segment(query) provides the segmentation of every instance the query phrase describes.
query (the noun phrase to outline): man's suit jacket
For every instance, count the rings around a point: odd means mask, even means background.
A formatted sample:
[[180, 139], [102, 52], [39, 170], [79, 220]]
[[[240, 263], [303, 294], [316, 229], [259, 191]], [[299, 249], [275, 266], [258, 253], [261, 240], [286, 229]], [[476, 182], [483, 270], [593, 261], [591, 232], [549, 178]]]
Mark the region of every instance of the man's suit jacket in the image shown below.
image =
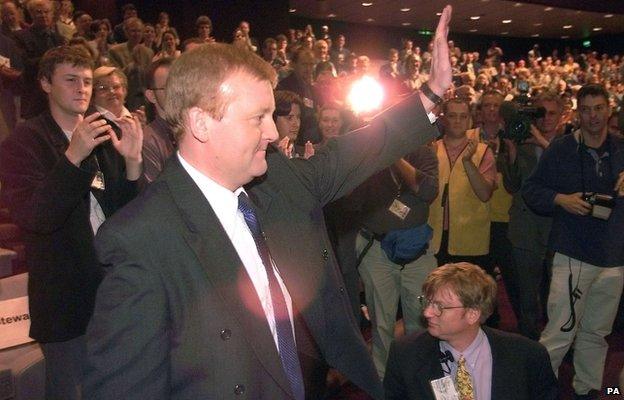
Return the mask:
[[[212, 399], [245, 398], [279, 400], [293, 397], [264, 314], [251, 280], [212, 208], [176, 157], [170, 160], [162, 174], [133, 202], [104, 224], [96, 241], [101, 261], [111, 267], [98, 292], [95, 312], [87, 333], [88, 365], [84, 387], [86, 399]], [[288, 160], [273, 146], [267, 154], [268, 172], [245, 187], [253, 201], [271, 253], [293, 301], [325, 361], [375, 398], [383, 398], [382, 388], [355, 321], [348, 311], [348, 300], [327, 234], [322, 211], [324, 205], [350, 191], [375, 171], [386, 166], [406, 152], [431, 139], [437, 131], [429, 122], [416, 95], [377, 118], [367, 127], [329, 142], [326, 148], [308, 160]], [[315, 352], [303, 348], [304, 338], [296, 334], [298, 351], [311, 355]]]
[[[492, 374], [491, 400], [558, 400], [558, 387], [546, 349], [539, 343], [518, 335], [483, 327], [490, 345], [493, 363]], [[439, 340], [426, 332], [406, 336], [392, 343], [390, 348], [384, 383], [387, 400], [400, 399], [435, 400], [430, 381], [444, 376], [440, 361]]]
[[[93, 232], [90, 222], [90, 194], [92, 190], [107, 219], [115, 211], [135, 196], [138, 190], [135, 182], [126, 181], [125, 162], [109, 142], [100, 146], [77, 168], [64, 155], [69, 143], [66, 136], [48, 111], [18, 126], [14, 134], [2, 143], [0, 150], [0, 180], [2, 184], [1, 197], [3, 205], [8, 206], [12, 218], [24, 232], [29, 280], [28, 290], [31, 321], [30, 336], [41, 342], [52, 342], [68, 340], [84, 334], [94, 306], [96, 290], [102, 275], [95, 253]], [[97, 170], [96, 161], [104, 175], [106, 190], [102, 191], [91, 189], [91, 183]]]
[[547, 216], [541, 216], [533, 212], [525, 203], [520, 189], [524, 181], [528, 178], [535, 168], [538, 162], [536, 151], [537, 145], [531, 144], [519, 144], [517, 148], [517, 155], [515, 163], [511, 166], [508, 162], [499, 163], [500, 169], [503, 176], [503, 183], [508, 192], [513, 194], [512, 205], [509, 212], [510, 216], [508, 231], [508, 237], [514, 247], [528, 250], [544, 257], [547, 250], [552, 218]]
[[54, 47], [65, 44], [65, 39], [54, 30], [47, 31], [34, 26], [15, 32], [15, 40], [18, 47], [22, 52], [22, 58], [24, 66], [23, 76], [22, 74], [23, 89], [21, 103], [21, 116], [26, 119], [32, 118], [44, 111], [47, 107], [47, 97], [41, 88], [39, 80], [37, 78], [39, 65], [39, 61], [46, 51]]

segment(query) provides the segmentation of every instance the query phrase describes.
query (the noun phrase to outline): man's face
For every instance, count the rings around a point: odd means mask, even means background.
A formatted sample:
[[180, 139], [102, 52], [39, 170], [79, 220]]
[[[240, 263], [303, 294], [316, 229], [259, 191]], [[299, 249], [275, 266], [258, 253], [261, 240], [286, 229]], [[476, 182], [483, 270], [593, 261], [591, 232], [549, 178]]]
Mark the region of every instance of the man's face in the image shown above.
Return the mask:
[[447, 111], [444, 116], [445, 128], [445, 134], [452, 138], [460, 138], [464, 137], [466, 132], [470, 127], [471, 120], [468, 106], [463, 103], [456, 103], [452, 102], [447, 105]]
[[124, 18], [123, 16], [124, 21], [126, 19], [133, 18], [138, 16], [137, 11], [136, 9], [128, 8], [124, 13]]
[[211, 31], [211, 25], [207, 24], [202, 24], [197, 27], [197, 29], [198, 37], [202, 39], [206, 39], [210, 37]]
[[42, 3], [35, 5], [32, 11], [33, 25], [42, 28], [50, 28], [53, 23], [53, 18], [52, 7], [49, 2], [42, 2]]
[[264, 46], [263, 51], [265, 60], [270, 61], [274, 60], [277, 56], [277, 44], [275, 43], [271, 43]]
[[77, 67], [67, 63], [63, 63], [56, 66], [50, 81], [45, 78], [41, 80], [41, 84], [42, 88], [48, 95], [51, 108], [59, 110], [64, 114], [74, 116], [85, 113], [88, 107], [92, 92], [92, 86], [93, 82], [91, 69], [82, 67]]
[[116, 74], [112, 74], [99, 79], [99, 80], [95, 88], [94, 102], [96, 105], [106, 109], [118, 116], [123, 107], [127, 93], [127, 90], [123, 84], [122, 80]]
[[3, 25], [11, 26], [15, 25], [18, 19], [18, 13], [15, 5], [11, 2], [6, 2], [1, 6], [2, 21]]
[[391, 63], [395, 63], [398, 62], [399, 57], [398, 53], [394, 52], [390, 52], [389, 55], [389, 60]]
[[221, 91], [229, 94], [231, 100], [221, 120], [215, 120], [208, 116], [211, 128], [207, 139], [205, 152], [211, 163], [218, 171], [217, 179], [220, 184], [233, 190], [264, 174], [267, 170], [266, 153], [267, 146], [279, 137], [272, 116], [275, 106], [272, 85], [267, 81], [260, 81], [245, 73], [235, 73], [221, 85]]
[[141, 42], [143, 37], [143, 25], [138, 21], [128, 25], [126, 31], [125, 31], [128, 42], [132, 43], [137, 44]]
[[337, 43], [340, 49], [341, 48], [345, 45], [346, 40], [344, 36], [339, 36], [337, 42]]
[[296, 140], [300, 129], [301, 121], [301, 110], [298, 104], [293, 103], [291, 106], [291, 112], [286, 116], [278, 116], [276, 120], [276, 125], [280, 138], [289, 137], [292, 141]]
[[328, 55], [329, 49], [328, 44], [324, 41], [320, 41], [316, 43], [315, 47], [315, 51], [317, 58], [322, 58]]
[[321, 112], [319, 120], [319, 128], [321, 132], [324, 139], [329, 139], [329, 138], [338, 136], [342, 127], [342, 118], [340, 114], [339, 110], [333, 109], [326, 109]]
[[580, 119], [580, 125], [583, 132], [592, 136], [599, 136], [606, 132], [610, 111], [608, 104], [605, 98], [601, 96], [593, 96], [589, 95], [578, 101], [578, 111]]
[[[469, 335], [475, 323], [470, 318], [468, 309], [464, 308], [443, 309], [441, 316], [436, 315], [435, 307], [429, 306], [423, 310], [423, 314], [427, 322], [427, 331], [433, 336], [442, 340], [449, 341], [453, 341]], [[452, 289], [448, 287], [441, 287], [429, 301], [437, 303], [444, 307], [463, 307], [461, 301]]]
[[153, 87], [147, 89], [147, 94], [146, 98], [153, 104], [154, 104], [158, 114], [163, 116], [163, 110], [165, 99], [165, 89], [167, 78], [169, 73], [170, 67], [166, 66], [160, 66], [154, 73], [154, 78]]
[[312, 55], [308, 54], [302, 54], [299, 58], [297, 62], [294, 66], [294, 73], [302, 80], [307, 83], [312, 83], [313, 77], [313, 73], [315, 65], [315, 61]]
[[544, 118], [538, 119], [536, 123], [538, 128], [542, 133], [547, 134], [555, 132], [560, 121], [561, 120], [562, 112], [563, 111], [555, 101], [542, 101], [539, 105], [546, 110]]
[[482, 97], [482, 101], [481, 106], [483, 122], [488, 123], [494, 123], [501, 122], [501, 118], [499, 114], [499, 110], [502, 102], [501, 96], [491, 95], [486, 95]]
[[[82, 14], [76, 21], [77, 29], [81, 32], [88, 32], [90, 28], [90, 26], [92, 22], [92, 18], [91, 16], [87, 14]], [[104, 25], [106, 24], [101, 24]]]

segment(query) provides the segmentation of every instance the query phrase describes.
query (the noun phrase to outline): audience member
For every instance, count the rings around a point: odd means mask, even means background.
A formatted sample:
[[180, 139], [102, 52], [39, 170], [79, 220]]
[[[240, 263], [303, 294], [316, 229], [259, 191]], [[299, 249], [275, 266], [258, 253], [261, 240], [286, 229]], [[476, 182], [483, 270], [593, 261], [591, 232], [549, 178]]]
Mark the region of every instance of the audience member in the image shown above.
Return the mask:
[[542, 345], [521, 336], [482, 326], [494, 308], [497, 293], [496, 282], [476, 265], [467, 263], [446, 264], [431, 272], [423, 284], [421, 302], [427, 324], [427, 332], [412, 334], [399, 339], [391, 345], [384, 385], [387, 400], [432, 400], [440, 398], [527, 400], [555, 400], [559, 398], [557, 381], [550, 367], [548, 354]]
[[[572, 384], [577, 398], [598, 399], [601, 386], [608, 345], [604, 337], [610, 333], [624, 285], [624, 261], [621, 249], [624, 245], [621, 235], [610, 236], [611, 232], [620, 231], [624, 220], [621, 210], [624, 205], [624, 161], [618, 155], [624, 151], [624, 139], [608, 135], [609, 97], [603, 86], [590, 84], [582, 87], [577, 94], [580, 129], [551, 143], [540, 159], [535, 170], [523, 186], [523, 195], [527, 205], [542, 214], [552, 214], [553, 221], [548, 248], [555, 252], [548, 303], [548, 322], [539, 340], [549, 351], [553, 369], [556, 373], [570, 346], [574, 345], [574, 376]], [[594, 204], [594, 196], [613, 196], [613, 200]]]
[[30, 336], [41, 344], [46, 366], [46, 399], [80, 399], [83, 368], [86, 352], [84, 334], [94, 306], [96, 289], [101, 279], [101, 272], [96, 257], [93, 238], [102, 223], [136, 194], [136, 180], [140, 177], [142, 132], [137, 120], [129, 119], [118, 122], [123, 132], [120, 139], [98, 112], [86, 115], [92, 89], [92, 61], [75, 48], [64, 46], [48, 50], [40, 61], [39, 81], [49, 100], [48, 110], [18, 126], [16, 132], [0, 145], [0, 181], [2, 185], [2, 202], [8, 206], [12, 219], [24, 231], [29, 277]]
[[25, 119], [31, 118], [41, 113], [46, 107], [46, 96], [42, 91], [37, 77], [39, 60], [47, 50], [65, 43], [63, 37], [54, 31], [54, 25], [52, 5], [49, 0], [32, 0], [26, 4], [33, 22], [30, 27], [16, 32], [15, 37], [16, 43], [22, 52], [24, 68], [23, 77], [23, 90], [21, 98], [21, 117]]
[[167, 80], [171, 66], [174, 60], [173, 58], [160, 58], [153, 62], [146, 72], [145, 80], [147, 84], [145, 95], [146, 100], [153, 105], [155, 112], [155, 118], [144, 130], [144, 137], [142, 153], [143, 157], [143, 178], [148, 183], [153, 182], [164, 168], [165, 163], [174, 152], [176, 148], [176, 141], [172, 129], [168, 122], [164, 120], [165, 89]]
[[[128, 38], [126, 42], [116, 44], [109, 49], [109, 56], [111, 64], [116, 67], [122, 69], [126, 68], [133, 60], [133, 49], [141, 43], [143, 38], [143, 30], [144, 26], [142, 21], [139, 18], [133, 17], [124, 20], [124, 28], [125, 36]], [[153, 51], [149, 48], [150, 56], [150, 61], [153, 57]]]
[[113, 31], [114, 39], [115, 43], [122, 43], [128, 40], [127, 34], [125, 30], [125, 20], [132, 18], [138, 18], [138, 13], [135, 5], [131, 3], [127, 3], [121, 7], [123, 17], [123, 21], [114, 27], [114, 33]]

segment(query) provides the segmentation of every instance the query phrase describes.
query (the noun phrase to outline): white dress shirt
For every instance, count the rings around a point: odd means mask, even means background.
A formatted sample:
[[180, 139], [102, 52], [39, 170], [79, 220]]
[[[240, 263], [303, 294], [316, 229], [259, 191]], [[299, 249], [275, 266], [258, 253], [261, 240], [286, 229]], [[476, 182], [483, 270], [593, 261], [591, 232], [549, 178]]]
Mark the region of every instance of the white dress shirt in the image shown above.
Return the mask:
[[445, 371], [446, 364], [441, 364], [446, 375], [450, 375], [455, 381], [458, 366], [457, 364], [460, 357], [463, 355], [466, 361], [466, 366], [472, 381], [475, 400], [491, 400], [492, 370], [493, 362], [490, 345], [484, 330], [480, 329], [473, 342], [461, 353], [454, 349], [448, 342], [441, 340], [439, 343], [440, 350], [443, 354], [448, 349], [453, 356], [454, 360], [450, 365], [450, 374]]
[[[90, 192], [90, 224], [92, 228], [94, 235], [96, 234], [100, 226], [102, 225], [106, 218], [104, 213], [99, 203], [91, 191]], [[70, 142], [73, 132], [68, 131], [62, 130]]]
[[[250, 230], [241, 211], [238, 210], [238, 195], [245, 190], [241, 187], [233, 192], [219, 184], [193, 167], [177, 152], [178, 158], [182, 166], [186, 170], [202, 192], [217, 216], [242, 262], [254, 286], [259, 298], [278, 351], [279, 349], [273, 306], [270, 293], [267, 273]], [[272, 266], [281, 289], [284, 295], [294, 336], [294, 329], [291, 297], [281, 278], [273, 260], [271, 259]]]

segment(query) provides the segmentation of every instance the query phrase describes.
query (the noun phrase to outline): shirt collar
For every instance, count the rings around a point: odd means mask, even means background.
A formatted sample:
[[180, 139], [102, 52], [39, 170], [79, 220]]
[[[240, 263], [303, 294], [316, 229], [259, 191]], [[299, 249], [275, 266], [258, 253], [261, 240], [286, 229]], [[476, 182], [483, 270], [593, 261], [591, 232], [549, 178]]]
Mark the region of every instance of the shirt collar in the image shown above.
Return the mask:
[[440, 348], [442, 352], [449, 350], [454, 358], [456, 363], [462, 355], [465, 358], [468, 365], [474, 366], [476, 362], [478, 357], [479, 351], [483, 343], [487, 338], [484, 331], [480, 328], [474, 340], [463, 352], [459, 352], [451, 346], [448, 342], [444, 341], [440, 341]]
[[206, 198], [224, 227], [230, 227], [235, 225], [238, 211], [238, 197], [241, 192], [245, 192], [244, 188], [240, 187], [233, 192], [222, 186], [187, 162], [181, 155], [178, 150], [176, 154], [182, 166], [188, 173], [199, 188], [204, 196]]

